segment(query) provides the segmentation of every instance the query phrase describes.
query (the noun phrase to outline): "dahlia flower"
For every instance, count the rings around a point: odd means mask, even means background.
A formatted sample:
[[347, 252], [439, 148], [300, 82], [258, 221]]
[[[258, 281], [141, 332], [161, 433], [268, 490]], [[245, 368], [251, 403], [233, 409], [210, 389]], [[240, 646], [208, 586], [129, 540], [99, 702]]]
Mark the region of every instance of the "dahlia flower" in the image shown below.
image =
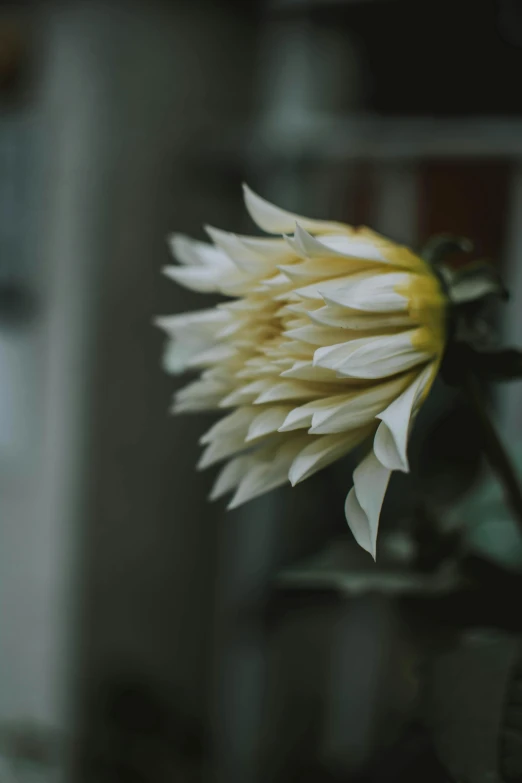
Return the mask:
[[175, 374], [188, 370], [201, 370], [200, 377], [176, 393], [172, 412], [229, 411], [200, 439], [205, 448], [198, 466], [202, 469], [227, 459], [211, 491], [212, 500], [232, 491], [231, 509], [288, 481], [295, 485], [367, 441], [369, 450], [355, 470], [345, 505], [346, 519], [357, 542], [374, 557], [380, 512], [392, 470], [408, 471], [407, 444], [412, 422], [431, 386], [441, 360], [445, 341], [445, 296], [431, 267], [416, 254], [367, 228], [354, 228], [340, 223], [308, 219], [277, 208], [244, 187], [246, 208], [259, 228], [275, 237], [240, 236], [207, 226], [212, 243], [199, 242], [177, 234], [171, 238], [172, 251], [180, 264], [164, 268], [167, 277], [197, 292], [223, 294], [229, 299], [209, 309], [156, 319], [169, 338], [164, 358], [165, 370]]

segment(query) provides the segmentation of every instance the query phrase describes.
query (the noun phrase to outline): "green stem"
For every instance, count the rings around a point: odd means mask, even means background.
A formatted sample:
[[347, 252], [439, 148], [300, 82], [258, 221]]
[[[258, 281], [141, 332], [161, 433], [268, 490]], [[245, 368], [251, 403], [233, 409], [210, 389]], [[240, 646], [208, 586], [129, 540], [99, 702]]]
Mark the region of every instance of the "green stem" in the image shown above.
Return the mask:
[[522, 492], [517, 473], [509, 455], [500, 438], [489, 412], [483, 393], [481, 385], [474, 373], [468, 370], [463, 376], [462, 385], [471, 403], [482, 432], [486, 455], [491, 465], [503, 487], [505, 498], [512, 511], [522, 533]]

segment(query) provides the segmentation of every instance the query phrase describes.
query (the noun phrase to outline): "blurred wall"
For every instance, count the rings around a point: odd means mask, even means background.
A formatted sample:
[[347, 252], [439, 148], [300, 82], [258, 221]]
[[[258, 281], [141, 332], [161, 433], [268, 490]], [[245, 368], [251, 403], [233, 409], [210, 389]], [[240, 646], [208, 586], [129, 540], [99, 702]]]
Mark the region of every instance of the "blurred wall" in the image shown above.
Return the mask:
[[160, 367], [163, 338], [151, 325], [153, 315], [209, 306], [200, 297], [177, 288], [160, 275], [161, 265], [170, 262], [165, 239], [172, 229], [201, 234], [201, 221], [233, 227], [239, 205], [239, 175], [209, 168], [207, 149], [230, 123], [244, 121], [249, 110], [254, 28], [247, 9], [233, 13], [222, 4], [194, 2], [169, 4], [101, 4], [89, 7], [89, 23], [80, 25], [103, 50], [96, 64], [104, 84], [104, 142], [107, 154], [97, 174], [100, 246], [96, 261], [93, 391], [87, 416], [89, 465], [82, 570], [85, 601], [79, 647], [81, 683], [88, 724], [98, 731], [115, 706], [110, 701], [122, 688], [151, 690], [151, 700], [166, 701], [181, 718], [192, 716], [205, 724], [213, 640], [215, 572], [221, 512], [206, 503], [211, 478], [197, 474], [198, 438], [208, 423], [206, 417], [172, 419], [168, 413], [171, 394], [180, 382], [165, 376]]
[[[384, 118], [364, 111], [457, 113], [462, 93], [446, 70], [440, 81], [437, 57], [418, 57], [430, 89], [412, 89], [410, 41], [398, 48], [396, 35], [411, 36], [403, 22], [415, 2], [276, 3], [261, 40], [257, 4], [192, 0], [172, 2], [71, 2], [40, 5], [30, 17], [40, 49], [34, 65], [40, 88], [29, 112], [9, 125], [9, 140], [34, 153], [34, 204], [28, 211], [27, 252], [36, 263], [28, 278], [40, 307], [24, 334], [0, 330], [0, 444], [3, 472], [0, 479], [2, 614], [1, 711], [5, 720], [31, 719], [80, 736], [83, 780], [182, 779], [180, 770], [200, 766], [210, 727], [222, 780], [287, 779], [314, 758], [346, 770], [353, 760], [346, 736], [358, 728], [361, 748], [371, 759], [374, 722], [381, 706], [372, 700], [365, 723], [350, 693], [360, 672], [374, 683], [372, 657], [352, 650], [351, 636], [367, 626], [369, 643], [378, 639], [388, 609], [347, 599], [339, 611], [306, 603], [296, 617], [283, 608], [281, 623], [270, 636], [263, 624], [263, 601], [280, 566], [316, 551], [338, 533], [347, 542], [342, 502], [351, 470], [344, 463], [290, 492], [274, 493], [230, 514], [205, 502], [212, 476], [197, 474], [198, 438], [211, 419], [168, 416], [171, 393], [185, 381], [166, 377], [160, 369], [163, 338], [151, 325], [153, 315], [207, 307], [213, 301], [175, 287], [159, 274], [169, 258], [165, 237], [173, 229], [202, 236], [201, 222], [251, 233], [239, 198], [244, 175], [258, 192], [288, 208], [372, 226], [411, 243], [455, 220], [451, 228], [477, 233], [489, 253], [500, 254], [505, 233], [509, 233], [511, 270], [518, 280], [520, 166], [468, 160], [469, 152], [486, 159], [514, 158], [520, 148], [517, 120]], [[470, 112], [498, 110], [496, 88], [483, 103], [483, 88], [473, 90]], [[468, 19], [463, 13], [448, 38], [459, 52]], [[12, 434], [23, 446], [21, 463], [9, 451]], [[469, 35], [469, 63], [483, 38]], [[502, 85], [511, 57], [497, 59]], [[513, 112], [512, 94], [504, 91], [500, 107]], [[476, 14], [486, 36], [487, 17]], [[438, 19], [438, 3], [430, 3], [431, 15]]]
[[34, 34], [34, 91], [28, 120], [34, 152], [30, 181], [35, 203], [25, 214], [30, 237], [29, 256], [36, 260], [29, 278], [38, 298], [38, 316], [26, 337], [0, 338], [0, 353], [14, 353], [3, 392], [12, 396], [3, 407], [10, 429], [20, 420], [25, 460], [18, 471], [10, 457], [3, 474], [2, 581], [2, 715], [6, 721], [32, 721], [69, 736], [77, 730], [86, 738], [82, 752], [86, 775], [112, 775], [122, 761], [114, 748], [100, 748], [98, 740], [110, 730], [122, 691], [132, 696], [155, 716], [167, 703], [182, 725], [156, 754], [160, 766], [174, 765], [185, 720], [205, 723], [214, 635], [215, 572], [220, 514], [206, 505], [211, 478], [195, 473], [199, 437], [208, 421], [169, 417], [170, 398], [179, 382], [164, 375], [160, 367], [163, 338], [152, 326], [153, 315], [202, 307], [200, 299], [169, 284], [159, 271], [169, 260], [166, 237], [174, 229], [201, 234], [201, 220], [233, 227], [239, 207], [239, 173], [209, 166], [208, 150], [225, 127], [246, 120], [251, 100], [250, 84], [255, 30], [248, 8], [232, 14], [226, 5], [209, 2], [71, 2], [45, 4], [27, 12], [27, 26]]

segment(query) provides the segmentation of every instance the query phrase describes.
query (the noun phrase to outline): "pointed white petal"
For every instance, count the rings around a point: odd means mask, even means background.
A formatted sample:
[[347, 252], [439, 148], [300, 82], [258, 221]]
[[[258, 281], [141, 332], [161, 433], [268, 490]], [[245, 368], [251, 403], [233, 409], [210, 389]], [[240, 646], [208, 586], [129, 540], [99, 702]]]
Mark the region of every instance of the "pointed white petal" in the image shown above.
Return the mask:
[[274, 265], [284, 263], [294, 257], [294, 254], [284, 239], [279, 239], [255, 237], [238, 236], [237, 237], [241, 244], [250, 250], [263, 257]]
[[347, 395], [331, 396], [321, 399], [316, 399], [310, 402], [295, 408], [289, 412], [285, 420], [279, 429], [281, 433], [304, 428], [308, 429], [311, 425], [314, 414], [319, 411], [330, 407], [340, 401], [345, 399]]
[[210, 500], [215, 500], [233, 490], [240, 482], [243, 477], [256, 463], [256, 457], [251, 454], [246, 454], [233, 459], [225, 465], [219, 474], [215, 482], [209, 497]]
[[288, 479], [288, 470], [297, 452], [302, 448], [309, 436], [295, 436], [289, 439], [284, 438], [281, 446], [275, 450], [264, 449], [258, 452], [258, 459], [255, 464], [242, 479], [232, 500], [228, 506], [230, 510], [270, 490], [287, 483]]
[[297, 328], [288, 329], [283, 332], [284, 336], [297, 340], [319, 346], [330, 346], [341, 341], [346, 335], [342, 329], [310, 325], [308, 321], [307, 325], [301, 326]]
[[375, 559], [374, 549], [374, 543], [372, 540], [370, 528], [367, 515], [362, 509], [355, 493], [355, 489], [352, 487], [347, 496], [345, 503], [345, 515], [349, 526], [357, 543]]
[[[306, 285], [309, 281], [316, 280], [321, 283], [328, 279], [346, 276], [350, 279], [355, 275], [361, 273], [365, 275], [369, 274], [367, 261], [339, 256], [334, 258], [326, 257], [315, 257], [289, 264], [281, 264], [277, 267], [298, 286]], [[372, 277], [376, 275], [373, 267]]]
[[223, 344], [217, 344], [198, 352], [194, 350], [192, 355], [187, 361], [185, 365], [187, 369], [207, 367], [226, 361], [234, 357], [238, 353], [236, 348], [231, 345]]
[[297, 407], [290, 411], [283, 423], [279, 428], [279, 432], [287, 432], [304, 428], [308, 429], [311, 424], [313, 413], [312, 403]]
[[222, 310], [229, 311], [233, 313], [237, 312], [241, 313], [264, 312], [271, 312], [275, 309], [270, 302], [263, 296], [246, 296], [246, 297], [232, 301], [222, 302], [217, 305], [217, 310]]
[[353, 429], [371, 421], [402, 391], [408, 382], [408, 378], [400, 377], [391, 381], [379, 383], [370, 387], [364, 386], [347, 395], [343, 399], [339, 399], [328, 408], [324, 408], [314, 414], [309, 434], [328, 434], [339, 433]]
[[319, 397], [323, 397], [333, 393], [341, 386], [338, 384], [328, 384], [307, 382], [303, 381], [285, 380], [274, 384], [269, 382], [269, 386], [254, 400], [254, 404], [260, 404], [290, 400], [304, 400]]
[[171, 251], [174, 256], [181, 264], [189, 266], [220, 266], [227, 265], [229, 261], [225, 254], [220, 249], [215, 247], [209, 243], [201, 242], [181, 234], [174, 234], [169, 237], [169, 243]]
[[347, 521], [358, 543], [375, 558], [376, 554], [376, 543], [380, 513], [390, 477], [391, 471], [384, 467], [379, 461], [372, 450], [359, 465], [354, 472], [354, 486], [348, 495], [345, 506], [345, 510]]
[[207, 346], [206, 342], [197, 338], [192, 339], [187, 338], [185, 339], [168, 340], [163, 354], [162, 363], [163, 369], [170, 374], [177, 375], [186, 371], [189, 367], [191, 361], [196, 354]]
[[322, 303], [318, 301], [308, 300], [303, 300], [296, 303], [286, 304], [277, 311], [276, 316], [283, 317], [289, 314], [293, 314], [299, 316], [304, 316], [309, 317], [310, 313], [322, 307]]
[[226, 397], [220, 402], [220, 407], [229, 407], [253, 403], [259, 395], [266, 391], [272, 389], [272, 380], [260, 379], [235, 389]]
[[[216, 330], [222, 328], [222, 324], [227, 322], [230, 317], [228, 313], [213, 309], [209, 310], [157, 318], [154, 323], [164, 330], [171, 338], [168, 342], [164, 352], [163, 363], [164, 369], [170, 373], [177, 374], [193, 366], [199, 366], [199, 361], [195, 364], [195, 357], [201, 359], [201, 366], [205, 366], [207, 358], [212, 361], [212, 355], [204, 356], [209, 351], [219, 353], [213, 355], [213, 359], [222, 359], [225, 355], [224, 351], [216, 347]], [[231, 356], [229, 347], [225, 353]]]
[[262, 404], [272, 402], [277, 402], [287, 400], [309, 399], [315, 393], [304, 383], [289, 380], [291, 381], [282, 381], [271, 385], [255, 399], [254, 404]]
[[405, 371], [430, 359], [431, 355], [425, 351], [414, 348], [417, 329], [396, 334], [362, 338], [332, 346], [317, 349], [314, 355], [314, 365], [335, 370], [338, 375], [347, 377], [373, 379], [382, 378]]
[[340, 255], [347, 258], [358, 259], [381, 264], [387, 264], [391, 263], [388, 259], [385, 253], [386, 244], [369, 238], [364, 239], [356, 233], [352, 236], [334, 235], [329, 235], [321, 238], [322, 243]]
[[251, 422], [258, 414], [258, 410], [247, 406], [235, 409], [232, 413], [224, 416], [215, 423], [199, 440], [200, 444], [205, 445], [209, 443], [217, 437], [239, 430], [247, 432]]
[[218, 276], [215, 269], [208, 267], [190, 267], [166, 266], [161, 270], [165, 275], [179, 284], [192, 290], [202, 293], [208, 293], [219, 291], [218, 280]]
[[287, 237], [297, 254], [305, 258], [310, 258], [325, 259], [329, 257], [337, 259], [343, 258], [342, 254], [331, 248], [327, 244], [311, 235], [298, 221], [295, 221], [294, 238]]
[[412, 421], [416, 411], [418, 401], [423, 395], [427, 386], [434, 376], [434, 369], [433, 364], [429, 364], [415, 379], [403, 393], [398, 397], [381, 413], [377, 417], [381, 421], [374, 440], [374, 451], [381, 464], [391, 470], [409, 471], [409, 467], [407, 455], [407, 443]]
[[319, 280], [306, 286], [295, 289], [294, 294], [299, 299], [320, 301], [324, 303], [326, 297], [333, 293], [342, 287], [346, 287], [353, 284], [357, 281], [373, 276], [373, 273], [365, 272], [357, 272], [347, 275], [343, 273], [341, 277], [324, 280]]
[[218, 407], [222, 398], [229, 391], [230, 387], [225, 381], [220, 382], [218, 379], [202, 378], [189, 384], [176, 393], [172, 410], [176, 413], [196, 411], [212, 410]]
[[213, 439], [202, 454], [197, 465], [198, 470], [202, 470], [224, 459], [232, 456], [244, 450], [247, 446], [245, 443], [246, 427], [244, 432], [238, 429], [229, 433], [225, 433], [221, 436]]
[[405, 290], [414, 276], [404, 272], [396, 272], [388, 274], [376, 274], [330, 293], [325, 298], [326, 302], [356, 310], [371, 312], [402, 312], [407, 311], [409, 302], [407, 297], [399, 291]]
[[286, 483], [287, 479], [283, 473], [276, 473], [271, 465], [263, 462], [264, 463], [255, 463], [242, 478], [234, 496], [228, 505], [226, 509], [231, 510], [257, 497]]
[[274, 264], [272, 260], [261, 254], [251, 249], [235, 235], [231, 233], [206, 225], [205, 229], [213, 241], [228, 257], [239, 269], [250, 274], [261, 276], [270, 273], [274, 268]]
[[252, 291], [252, 277], [251, 275], [240, 270], [236, 266], [232, 266], [234, 271], [219, 276], [218, 285], [219, 292], [227, 296], [237, 297], [246, 295]]
[[295, 232], [291, 244], [296, 253], [304, 258], [315, 259], [323, 259], [330, 258], [339, 261], [351, 261], [355, 267], [360, 266], [387, 264], [392, 264], [384, 251], [385, 245], [372, 240], [365, 240], [356, 235], [327, 235], [317, 238], [308, 233], [300, 223], [296, 222]]
[[325, 237], [324, 242], [347, 257], [365, 259], [370, 263], [383, 264], [398, 268], [424, 273], [426, 269], [426, 265], [424, 261], [407, 248], [396, 244], [367, 228], [358, 229], [352, 234], [345, 237]]
[[246, 438], [246, 442], [250, 442], [266, 435], [276, 432], [283, 423], [292, 409], [292, 406], [286, 405], [276, 405], [268, 407], [256, 416], [250, 425]]
[[263, 287], [269, 289], [286, 288], [291, 285], [291, 282], [287, 276], [284, 273], [280, 272], [262, 281]]
[[333, 371], [315, 366], [311, 360], [298, 360], [289, 368], [281, 372], [281, 378], [290, 378], [314, 382], [318, 382], [323, 381], [332, 383], [337, 381], [337, 376]]
[[309, 442], [293, 461], [289, 471], [289, 479], [292, 486], [306, 479], [350, 451], [368, 435], [369, 429], [365, 427], [346, 433], [324, 436], [313, 436], [309, 438]]
[[230, 320], [230, 316], [227, 312], [214, 308], [205, 310], [197, 311], [167, 316], [161, 316], [154, 319], [154, 324], [165, 331], [168, 335], [175, 335], [188, 330], [192, 333], [202, 334], [206, 335], [215, 333], [215, 329], [226, 323]]
[[[306, 344], [299, 341], [291, 340], [285, 340], [279, 344], [275, 350], [275, 354], [277, 354], [277, 359], [284, 355], [288, 358], [292, 358], [295, 360], [301, 359], [312, 360], [314, 349], [310, 344]], [[268, 348], [266, 350], [266, 354], [271, 355]]]
[[311, 311], [308, 315], [311, 321], [320, 325], [335, 327], [356, 331], [383, 330], [408, 326], [412, 326], [414, 322], [409, 313], [370, 313], [357, 310], [351, 310], [339, 305], [328, 304]]
[[243, 185], [245, 204], [248, 211], [255, 223], [264, 231], [274, 234], [285, 234], [293, 231], [296, 221], [306, 230], [315, 233], [321, 233], [334, 232], [338, 234], [352, 231], [349, 227], [339, 223], [309, 219], [279, 208], [257, 195], [248, 186]]

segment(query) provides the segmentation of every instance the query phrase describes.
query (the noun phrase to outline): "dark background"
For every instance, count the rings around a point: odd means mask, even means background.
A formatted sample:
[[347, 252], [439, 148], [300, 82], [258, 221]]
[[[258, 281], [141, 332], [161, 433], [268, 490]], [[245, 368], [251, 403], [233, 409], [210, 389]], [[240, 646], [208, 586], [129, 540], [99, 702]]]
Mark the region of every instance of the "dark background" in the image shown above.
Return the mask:
[[[199, 295], [177, 288], [159, 273], [169, 259], [166, 237], [174, 229], [203, 239], [202, 224], [253, 233], [241, 201], [241, 181], [286, 209], [374, 227], [417, 248], [441, 230], [472, 237], [476, 255], [494, 260], [511, 289], [511, 303], [491, 317], [500, 337], [513, 344], [522, 341], [522, 4], [516, 0], [375, 0], [258, 2], [254, 1], [0, 3], [0, 403], [0, 763], [0, 781], [20, 780], [151, 783], [217, 780], [227, 783], [437, 781], [521, 780], [520, 727], [506, 712], [517, 676], [519, 622], [505, 607], [516, 600], [522, 563], [520, 539], [480, 457], [480, 437], [467, 405], [455, 390], [438, 383], [416, 429], [411, 448], [413, 476], [394, 478], [383, 514], [377, 566], [354, 547], [342, 511], [354, 462], [341, 463], [294, 490], [283, 489], [230, 513], [206, 500], [213, 475], [197, 473], [198, 439], [213, 418], [168, 416], [171, 394], [182, 382], [161, 372], [162, 335], [152, 327], [153, 316], [209, 306]], [[493, 395], [499, 425], [516, 457], [522, 430], [519, 384]]]

